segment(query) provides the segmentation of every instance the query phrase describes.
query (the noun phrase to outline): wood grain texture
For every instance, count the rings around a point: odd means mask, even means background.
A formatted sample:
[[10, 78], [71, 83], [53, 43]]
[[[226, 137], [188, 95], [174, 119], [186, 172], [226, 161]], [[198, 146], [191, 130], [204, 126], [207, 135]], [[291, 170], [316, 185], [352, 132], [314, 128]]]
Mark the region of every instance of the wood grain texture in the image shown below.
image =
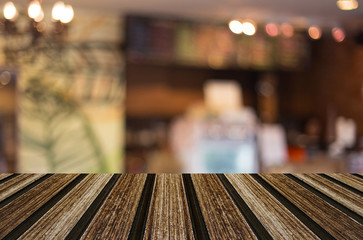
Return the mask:
[[363, 226], [318, 197], [295, 182], [283, 175], [279, 174], [260, 174], [261, 177], [274, 187], [291, 202], [301, 209], [308, 216], [317, 223], [322, 226], [333, 236], [338, 239], [353, 239], [360, 240], [363, 235]]
[[75, 174], [57, 174], [44, 181], [44, 182], [32, 189], [27, 192], [2, 208], [0, 210], [0, 238], [4, 237], [8, 233], [22, 222], [60, 191], [69, 183], [78, 176]]
[[358, 189], [359, 191], [363, 191], [363, 180], [358, 177], [354, 176], [354, 175], [339, 173], [332, 173], [334, 174], [329, 174], [329, 176], [338, 180], [348, 185], [349, 185], [354, 188]]
[[144, 239], [194, 239], [190, 217], [189, 213], [181, 174], [159, 174], [156, 176], [155, 189], [153, 194], [145, 232]]
[[[226, 176], [259, 220], [274, 239], [320, 239], [312, 232], [298, 219], [265, 189], [249, 175], [241, 174], [226, 174]], [[300, 229], [297, 233], [296, 229]]]
[[22, 174], [20, 175], [15, 177], [1, 184], [0, 185], [0, 201], [1, 201], [20, 190], [21, 189], [30, 184], [41, 177], [45, 175], [43, 174]]
[[64, 239], [86, 210], [102, 189], [105, 186], [112, 176], [111, 174], [90, 174], [84, 179], [74, 188], [50, 210], [20, 237], [19, 239], [40, 239], [45, 237], [48, 239]]
[[192, 178], [204, 219], [211, 239], [257, 239], [253, 232], [244, 218], [218, 179], [216, 175], [202, 174], [193, 174]]
[[0, 239], [87, 239], [254, 239], [317, 239], [317, 235], [322, 239], [363, 239], [362, 201], [360, 189], [363, 182], [361, 176], [346, 174], [226, 174], [157, 174], [125, 174], [121, 175], [103, 174], [50, 174], [45, 176], [34, 174], [15, 174], [0, 183], [0, 188], [7, 197], [0, 204]]
[[1, 180], [11, 175], [10, 173], [1, 173], [0, 176], [0, 180]]
[[135, 214], [140, 198], [146, 178], [147, 174], [123, 174], [98, 212], [83, 235], [81, 239], [126, 239], [130, 231]]
[[316, 174], [293, 174], [297, 177], [315, 188], [343, 205], [348, 208], [357, 213], [363, 216], [363, 201], [361, 197], [354, 193], [341, 186], [334, 183]]

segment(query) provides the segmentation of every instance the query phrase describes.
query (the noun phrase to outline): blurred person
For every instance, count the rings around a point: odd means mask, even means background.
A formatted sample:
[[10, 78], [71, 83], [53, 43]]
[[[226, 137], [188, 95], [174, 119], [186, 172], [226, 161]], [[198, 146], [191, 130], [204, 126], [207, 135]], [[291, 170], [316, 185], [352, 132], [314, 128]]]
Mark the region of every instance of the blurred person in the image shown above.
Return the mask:
[[173, 151], [182, 164], [183, 172], [187, 172], [196, 173], [201, 172], [205, 173], [212, 172], [258, 172], [259, 165], [257, 157], [256, 134], [257, 119], [253, 108], [242, 106], [242, 93], [239, 85], [229, 81], [214, 81], [205, 88], [205, 102], [197, 104], [190, 107], [185, 115], [175, 120], [171, 126], [171, 142]]

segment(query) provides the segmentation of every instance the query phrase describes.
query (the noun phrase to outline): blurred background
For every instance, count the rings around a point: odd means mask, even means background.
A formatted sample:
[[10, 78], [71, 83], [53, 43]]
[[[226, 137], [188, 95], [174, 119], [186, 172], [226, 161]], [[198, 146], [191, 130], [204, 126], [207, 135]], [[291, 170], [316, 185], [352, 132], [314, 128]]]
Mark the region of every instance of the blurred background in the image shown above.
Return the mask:
[[293, 0], [198, 0], [140, 0], [128, 1], [106, 0], [23, 1], [1, 1], [0, 28], [0, 172], [260, 172], [363, 172], [363, 3], [357, 0]]

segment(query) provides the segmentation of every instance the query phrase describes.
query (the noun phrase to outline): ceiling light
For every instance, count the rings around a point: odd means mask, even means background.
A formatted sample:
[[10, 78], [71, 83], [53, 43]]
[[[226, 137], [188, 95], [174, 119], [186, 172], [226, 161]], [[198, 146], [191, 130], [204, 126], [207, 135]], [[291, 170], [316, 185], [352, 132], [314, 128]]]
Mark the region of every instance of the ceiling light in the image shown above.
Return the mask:
[[358, 8], [358, 4], [357, 0], [338, 0], [336, 3], [339, 9], [344, 10], [352, 10]]
[[67, 23], [71, 22], [74, 16], [74, 12], [72, 6], [70, 5], [65, 5], [62, 16], [61, 15], [60, 21], [63, 23]]
[[34, 18], [39, 18], [40, 14], [41, 16], [42, 9], [40, 4], [39, 1], [35, 0], [31, 2], [28, 8], [28, 16], [31, 18], [36, 19]]
[[65, 5], [63, 2], [59, 1], [60, 2], [55, 3], [52, 9], [52, 18], [55, 20], [60, 20], [62, 16], [64, 11]]
[[4, 6], [3, 12], [4, 16], [4, 18], [8, 20], [12, 20], [15, 19], [16, 15], [17, 15], [17, 11], [15, 5], [14, 6], [13, 2], [7, 2]]
[[229, 22], [229, 27], [232, 32], [236, 34], [241, 34], [243, 31], [243, 25], [240, 21], [236, 20], [233, 20]]
[[[16, 40], [20, 37], [27, 39], [21, 47], [21, 49], [24, 49], [32, 47], [43, 41], [42, 39], [48, 39], [60, 42], [64, 40], [67, 32], [68, 26], [66, 25], [74, 19], [74, 11], [71, 5], [66, 5], [62, 2], [57, 2], [52, 9], [52, 17], [56, 20], [53, 27], [48, 28], [46, 22], [44, 21], [45, 13], [42, 8], [42, 0], [31, 0], [26, 9], [21, 9], [18, 11], [12, 1], [8, 1], [3, 8], [3, 19], [0, 19], [2, 25], [3, 33], [10, 37], [15, 37]], [[28, 21], [28, 27], [25, 26]], [[45, 32], [46, 28], [50, 30]], [[9, 43], [14, 41], [8, 40]], [[20, 19], [15, 20], [16, 18]]]

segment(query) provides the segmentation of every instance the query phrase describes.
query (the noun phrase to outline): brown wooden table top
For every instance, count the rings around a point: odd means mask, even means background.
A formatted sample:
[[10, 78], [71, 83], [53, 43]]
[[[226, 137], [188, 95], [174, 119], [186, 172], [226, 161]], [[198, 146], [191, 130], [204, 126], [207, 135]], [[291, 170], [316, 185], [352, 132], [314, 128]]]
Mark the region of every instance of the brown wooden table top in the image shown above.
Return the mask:
[[357, 174], [155, 174], [0, 174], [0, 239], [185, 239], [340, 239], [363, 239], [363, 202], [362, 198], [363, 184], [363, 175]]

